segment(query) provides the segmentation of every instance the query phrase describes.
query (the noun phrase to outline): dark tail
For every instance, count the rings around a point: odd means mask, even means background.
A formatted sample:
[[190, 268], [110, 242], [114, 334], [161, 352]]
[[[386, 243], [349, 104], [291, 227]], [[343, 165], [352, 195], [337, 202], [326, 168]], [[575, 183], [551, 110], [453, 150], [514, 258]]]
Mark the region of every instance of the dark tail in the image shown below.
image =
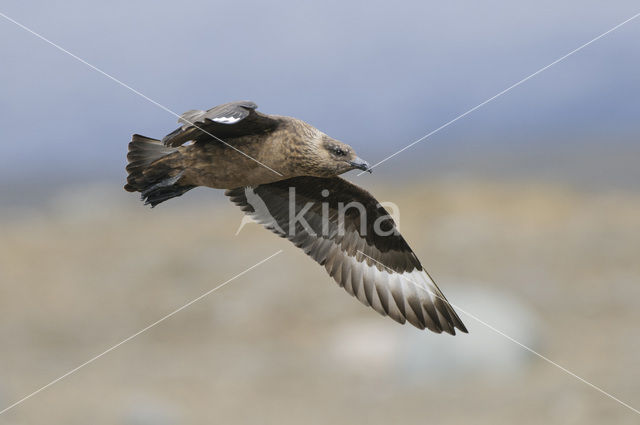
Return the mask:
[[177, 148], [167, 147], [158, 140], [135, 134], [129, 144], [129, 151], [127, 156], [128, 162], [126, 169], [128, 173], [127, 183], [123, 188], [130, 192], [140, 192], [145, 204], [154, 207], [165, 200], [175, 197], [180, 196], [196, 186], [179, 183], [184, 174], [183, 161]]

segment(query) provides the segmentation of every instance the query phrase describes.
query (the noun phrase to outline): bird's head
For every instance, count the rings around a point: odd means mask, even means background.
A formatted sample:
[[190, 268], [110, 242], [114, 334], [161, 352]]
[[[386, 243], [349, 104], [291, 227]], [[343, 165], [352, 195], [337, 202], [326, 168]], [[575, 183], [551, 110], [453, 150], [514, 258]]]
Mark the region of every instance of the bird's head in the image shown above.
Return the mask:
[[302, 155], [298, 156], [298, 165], [304, 170], [307, 175], [318, 177], [333, 177], [355, 169], [370, 171], [370, 165], [365, 161], [357, 156], [353, 148], [346, 144], [332, 138], [312, 127], [311, 131], [306, 133], [301, 151]]
[[358, 169], [371, 172], [369, 163], [358, 157], [352, 147], [346, 144], [331, 138], [325, 135], [320, 143], [323, 157], [325, 163], [329, 169], [334, 169], [337, 175], [351, 170]]

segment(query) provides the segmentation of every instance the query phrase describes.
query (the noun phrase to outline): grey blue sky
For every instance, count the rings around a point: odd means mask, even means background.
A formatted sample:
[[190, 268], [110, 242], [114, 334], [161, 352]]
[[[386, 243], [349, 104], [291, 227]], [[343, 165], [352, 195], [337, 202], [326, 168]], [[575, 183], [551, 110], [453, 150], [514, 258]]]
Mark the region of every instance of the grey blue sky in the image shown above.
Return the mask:
[[[297, 116], [351, 145], [371, 163], [381, 159], [640, 11], [638, 1], [465, 1], [443, 2], [421, 1], [290, 1], [276, 2], [236, 1], [30, 1], [4, 0], [1, 11], [178, 113], [238, 99], [255, 100], [263, 112]], [[132, 132], [159, 137], [176, 127], [176, 118], [0, 17], [0, 144], [0, 175], [6, 183], [39, 174], [87, 178], [123, 175], [126, 145]], [[579, 150], [583, 143], [635, 142], [640, 129], [640, 17], [384, 165], [398, 167], [459, 149], [516, 150], [541, 145], [564, 144]]]

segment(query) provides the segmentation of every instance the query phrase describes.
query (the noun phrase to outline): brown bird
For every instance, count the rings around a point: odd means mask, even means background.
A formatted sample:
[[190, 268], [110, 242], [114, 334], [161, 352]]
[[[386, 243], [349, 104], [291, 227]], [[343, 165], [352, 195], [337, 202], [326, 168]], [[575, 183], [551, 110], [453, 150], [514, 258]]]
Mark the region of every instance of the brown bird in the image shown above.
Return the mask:
[[160, 140], [134, 135], [129, 145], [126, 191], [141, 193], [142, 199], [153, 207], [164, 201], [181, 195], [197, 186], [226, 189], [225, 194], [247, 214], [277, 234], [288, 239], [325, 268], [337, 283], [363, 303], [403, 324], [407, 321], [418, 328], [455, 335], [455, 328], [467, 333], [465, 326], [398, 231], [392, 218], [371, 194], [337, 176], [353, 169], [369, 170], [369, 164], [357, 156], [351, 147], [328, 136], [312, 126], [295, 118], [263, 114], [256, 111], [257, 105], [247, 100], [217, 106], [207, 111], [194, 110], [184, 113], [179, 120], [183, 125]]

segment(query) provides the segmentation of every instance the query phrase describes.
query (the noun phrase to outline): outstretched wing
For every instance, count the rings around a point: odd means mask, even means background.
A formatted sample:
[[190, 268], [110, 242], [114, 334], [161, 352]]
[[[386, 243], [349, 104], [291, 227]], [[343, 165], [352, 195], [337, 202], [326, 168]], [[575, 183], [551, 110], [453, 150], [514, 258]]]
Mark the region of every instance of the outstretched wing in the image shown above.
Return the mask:
[[328, 178], [298, 177], [255, 187], [238, 188], [226, 191], [226, 195], [246, 213], [275, 233], [290, 240], [325, 268], [338, 284], [364, 304], [370, 306], [383, 315], [388, 315], [399, 323], [409, 322], [420, 329], [427, 328], [438, 333], [444, 331], [455, 335], [455, 328], [467, 333], [465, 326], [439, 289], [421, 265], [416, 256], [398, 231], [392, 218], [368, 192], [339, 177]]
[[178, 122], [184, 124], [161, 139], [166, 146], [179, 146], [189, 141], [217, 141], [237, 137], [268, 132], [274, 130], [278, 125], [278, 120], [256, 111], [257, 105], [250, 101], [238, 101], [216, 106], [206, 111], [198, 110], [191, 110], [182, 114]]

